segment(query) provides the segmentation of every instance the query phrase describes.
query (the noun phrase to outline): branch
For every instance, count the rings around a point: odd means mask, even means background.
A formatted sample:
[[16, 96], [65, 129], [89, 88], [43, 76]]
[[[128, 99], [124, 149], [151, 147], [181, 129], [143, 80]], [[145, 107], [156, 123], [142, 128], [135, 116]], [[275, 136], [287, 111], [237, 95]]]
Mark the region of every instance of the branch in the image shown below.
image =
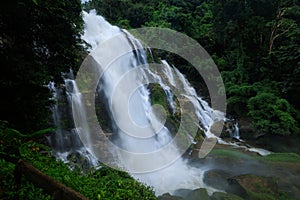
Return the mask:
[[289, 31], [293, 26], [294, 25], [290, 25], [287, 29], [282, 32], [278, 34], [273, 37], [273, 41], [277, 38], [283, 35]]

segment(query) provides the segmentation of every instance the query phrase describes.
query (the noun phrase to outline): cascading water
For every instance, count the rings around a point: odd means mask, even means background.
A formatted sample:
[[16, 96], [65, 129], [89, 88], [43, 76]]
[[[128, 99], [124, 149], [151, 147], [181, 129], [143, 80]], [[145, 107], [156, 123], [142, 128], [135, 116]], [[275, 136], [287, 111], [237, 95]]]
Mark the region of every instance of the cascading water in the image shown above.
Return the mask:
[[237, 120], [233, 119], [229, 120], [231, 119], [227, 119], [225, 122], [226, 124], [227, 130], [226, 130], [230, 135], [231, 138], [240, 139], [238, 124]]
[[195, 189], [201, 187], [206, 187], [210, 193], [216, 190], [207, 186], [203, 182], [203, 174], [206, 170], [200, 167], [196, 168], [188, 166], [187, 162], [181, 158], [181, 154], [176, 143], [172, 143], [173, 136], [162, 122], [165, 118], [163, 113], [156, 111], [161, 109], [150, 104], [150, 93], [145, 83], [149, 83], [154, 82], [159, 84], [165, 92], [169, 106], [173, 115], [176, 109], [176, 105], [172, 88], [177, 87], [181, 87], [184, 93], [177, 97], [186, 99], [192, 102], [195, 111], [194, 115], [198, 117], [202, 124], [203, 129], [213, 136], [209, 131], [210, 127], [216, 121], [224, 120], [224, 114], [210, 108], [208, 104], [199, 97], [182, 74], [175, 68], [171, 68], [165, 60], [161, 61], [165, 67], [162, 73], [168, 78], [162, 78], [160, 73], [150, 68], [147, 63], [146, 53], [141, 43], [125, 30], [112, 26], [101, 17], [96, 15], [95, 11], [88, 13], [84, 12], [85, 31], [82, 38], [91, 46], [94, 51], [90, 54], [96, 62], [95, 68], [99, 68], [103, 73], [100, 80], [99, 91], [105, 96], [115, 131], [116, 136], [113, 142], [123, 150], [117, 152], [120, 165], [131, 173], [133, 177], [154, 187], [157, 195], [167, 192], [171, 193], [178, 189], [184, 188], [189, 189]]
[[[72, 162], [80, 163], [78, 162], [85, 162], [80, 165], [91, 166], [96, 166], [98, 162], [87, 150], [78, 136], [78, 131], [83, 131], [88, 132], [87, 126], [83, 127], [86, 130], [77, 130], [82, 127], [73, 128], [73, 124], [72, 119], [73, 112], [81, 113], [80, 115], [84, 124], [88, 123], [84, 114], [84, 108], [82, 104], [81, 98], [81, 94], [78, 89], [76, 84], [72, 70], [68, 73], [63, 73], [62, 77], [64, 80], [64, 86], [62, 87], [55, 86], [55, 82], [50, 82], [48, 86], [53, 95], [53, 100], [56, 102], [51, 109], [52, 109], [52, 115], [54, 124], [57, 128], [55, 134], [48, 137], [49, 143], [53, 150], [53, 153], [58, 159], [68, 163], [72, 156]], [[74, 106], [72, 106], [72, 102], [76, 102]], [[64, 122], [66, 124], [61, 124]]]

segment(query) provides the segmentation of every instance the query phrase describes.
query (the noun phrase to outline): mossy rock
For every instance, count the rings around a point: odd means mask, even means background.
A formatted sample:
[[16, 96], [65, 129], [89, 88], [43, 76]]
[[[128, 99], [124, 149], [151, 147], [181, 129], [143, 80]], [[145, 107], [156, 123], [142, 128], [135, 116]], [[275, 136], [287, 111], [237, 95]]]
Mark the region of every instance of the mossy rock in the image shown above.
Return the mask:
[[211, 200], [242, 200], [244, 199], [240, 197], [233, 194], [220, 192], [216, 192], [211, 196]]
[[174, 195], [179, 196], [186, 198], [191, 191], [192, 193], [192, 190], [190, 189], [178, 189], [174, 191]]
[[196, 189], [192, 191], [187, 195], [186, 199], [189, 200], [209, 200], [210, 198], [208, 194], [206, 189], [204, 188], [199, 188], [197, 189]]
[[166, 193], [160, 196], [158, 196], [158, 199], [161, 200], [184, 200], [184, 198], [177, 196], [172, 195], [168, 193]]
[[229, 188], [229, 192], [231, 192], [235, 194], [244, 198], [248, 198], [252, 199], [253, 194], [258, 194], [272, 196], [278, 196], [279, 194], [278, 186], [276, 181], [274, 178], [270, 177], [257, 176], [252, 174], [244, 174], [246, 175], [241, 175], [230, 178], [228, 180], [230, 186]]
[[247, 161], [251, 160], [255, 160], [260, 156], [254, 155], [256, 156], [252, 155], [252, 152], [248, 152], [244, 151], [241, 149], [234, 149], [230, 147], [226, 146], [228, 147], [222, 148], [216, 148], [216, 147], [211, 151], [209, 155], [215, 158], [222, 158], [224, 159], [237, 161], [240, 160], [247, 160]]
[[231, 173], [218, 169], [214, 169], [212, 170], [206, 171], [204, 175], [204, 183], [208, 185], [213, 187], [213, 188], [222, 190], [226, 190], [227, 187], [228, 189], [228, 183], [227, 179], [231, 177], [232, 175]]
[[268, 155], [265, 157], [264, 158], [265, 160], [275, 162], [281, 162], [296, 163], [300, 163], [300, 155], [299, 155], [295, 153], [273, 153], [269, 155]]
[[217, 139], [215, 138], [205, 138], [204, 141], [200, 142], [197, 142], [196, 145], [193, 146], [193, 150], [191, 155], [193, 159], [194, 158], [203, 158], [207, 156], [212, 150], [212, 149], [215, 145], [217, 143]]

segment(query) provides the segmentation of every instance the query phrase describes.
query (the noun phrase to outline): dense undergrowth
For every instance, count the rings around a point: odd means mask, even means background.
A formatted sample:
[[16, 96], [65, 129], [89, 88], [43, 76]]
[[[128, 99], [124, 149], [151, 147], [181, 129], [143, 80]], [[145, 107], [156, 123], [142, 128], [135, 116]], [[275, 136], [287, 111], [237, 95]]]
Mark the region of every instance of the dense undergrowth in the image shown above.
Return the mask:
[[[30, 141], [21, 151], [21, 155], [23, 159], [33, 164], [33, 165], [44, 173], [50, 176], [69, 187], [79, 192], [90, 199], [156, 199], [155, 195], [151, 188], [143, 185], [132, 178], [125, 172], [118, 171], [105, 166], [103, 166], [98, 169], [91, 169], [88, 173], [83, 173], [81, 169], [77, 168], [71, 171], [65, 163], [57, 161], [48, 153], [44, 155], [40, 153], [40, 145]], [[42, 189], [36, 187], [23, 177], [22, 178], [21, 187], [16, 191], [13, 172], [14, 170], [15, 164], [1, 160], [0, 161], [0, 198], [9, 199], [14, 199], [18, 196], [21, 199], [30, 199], [34, 200], [47, 199], [51, 199], [52, 197], [44, 193]]]
[[31, 200], [52, 199], [52, 197], [44, 193], [42, 189], [36, 187], [24, 178], [23, 176], [17, 187], [16, 180], [18, 177], [14, 171], [16, 164], [20, 159], [27, 161], [44, 173], [80, 193], [90, 199], [156, 199], [156, 198], [152, 189], [136, 181], [127, 173], [112, 169], [106, 166], [99, 165], [97, 168], [90, 168], [80, 164], [73, 163], [69, 165], [55, 159], [51, 154], [51, 150], [49, 147], [36, 142], [38, 136], [54, 130], [52, 129], [46, 129], [25, 135], [14, 129], [11, 129], [6, 121], [0, 121], [0, 199], [29, 199]]

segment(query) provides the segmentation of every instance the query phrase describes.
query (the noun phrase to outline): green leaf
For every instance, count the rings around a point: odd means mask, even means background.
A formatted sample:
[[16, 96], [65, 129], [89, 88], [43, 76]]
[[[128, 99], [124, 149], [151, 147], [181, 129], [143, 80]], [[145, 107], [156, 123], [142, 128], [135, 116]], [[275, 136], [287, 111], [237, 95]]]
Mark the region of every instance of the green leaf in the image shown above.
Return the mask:
[[37, 0], [31, 0], [35, 3], [34, 4], [38, 5], [38, 4]]
[[56, 130], [56, 128], [46, 128], [48, 129], [43, 129], [32, 133], [28, 135], [26, 135], [27, 138], [36, 137], [34, 136], [42, 135], [48, 133], [55, 132]]

